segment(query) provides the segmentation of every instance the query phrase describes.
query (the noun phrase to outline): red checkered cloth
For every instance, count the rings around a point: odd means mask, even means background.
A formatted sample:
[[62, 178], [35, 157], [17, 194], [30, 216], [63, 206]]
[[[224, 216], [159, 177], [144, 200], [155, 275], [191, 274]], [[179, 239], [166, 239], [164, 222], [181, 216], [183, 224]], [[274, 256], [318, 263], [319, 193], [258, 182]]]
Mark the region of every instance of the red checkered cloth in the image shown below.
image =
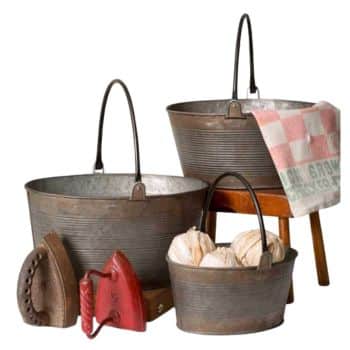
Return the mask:
[[291, 210], [294, 216], [301, 216], [339, 203], [340, 199], [340, 111], [327, 102], [320, 102], [308, 108], [288, 110], [260, 110], [252, 112], [256, 119], [279, 175], [290, 204]]

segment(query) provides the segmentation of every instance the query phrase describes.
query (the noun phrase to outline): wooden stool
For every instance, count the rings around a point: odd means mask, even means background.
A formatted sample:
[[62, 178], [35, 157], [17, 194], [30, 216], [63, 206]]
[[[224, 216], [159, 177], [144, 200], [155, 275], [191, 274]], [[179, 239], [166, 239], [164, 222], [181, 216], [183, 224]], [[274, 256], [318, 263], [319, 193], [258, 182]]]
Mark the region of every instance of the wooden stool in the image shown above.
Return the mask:
[[[210, 209], [211, 211], [207, 222], [210, 236], [215, 240], [216, 226], [216, 212], [230, 212], [250, 214], [255, 214], [255, 210], [249, 194], [246, 190], [217, 189], [214, 194]], [[279, 235], [286, 246], [290, 246], [289, 218], [293, 218], [286, 195], [282, 189], [271, 189], [267, 190], [255, 190], [263, 215], [278, 217], [279, 223]], [[319, 285], [325, 286], [329, 284], [329, 278], [324, 245], [320, 220], [318, 211], [309, 215], [312, 235], [315, 259]], [[293, 286], [291, 286], [288, 299], [288, 303], [292, 303], [294, 299], [293, 292]]]

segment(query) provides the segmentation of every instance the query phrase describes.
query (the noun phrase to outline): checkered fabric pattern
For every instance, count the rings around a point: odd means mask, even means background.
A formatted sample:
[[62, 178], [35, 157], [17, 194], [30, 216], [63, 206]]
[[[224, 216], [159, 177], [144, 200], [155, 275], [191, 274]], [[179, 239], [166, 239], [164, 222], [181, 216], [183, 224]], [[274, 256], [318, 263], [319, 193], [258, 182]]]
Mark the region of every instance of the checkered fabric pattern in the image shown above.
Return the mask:
[[288, 110], [260, 110], [252, 112], [255, 117], [280, 177], [294, 216], [300, 216], [337, 204], [340, 200], [340, 111], [327, 102], [320, 102], [308, 108]]

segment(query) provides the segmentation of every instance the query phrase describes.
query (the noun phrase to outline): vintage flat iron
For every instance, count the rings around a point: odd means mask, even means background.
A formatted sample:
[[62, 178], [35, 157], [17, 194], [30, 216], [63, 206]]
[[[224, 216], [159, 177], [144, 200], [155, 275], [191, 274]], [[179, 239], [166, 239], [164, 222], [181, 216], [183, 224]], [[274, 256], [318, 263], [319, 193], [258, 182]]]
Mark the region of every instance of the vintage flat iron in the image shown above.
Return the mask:
[[75, 324], [79, 313], [78, 289], [77, 282], [72, 265], [66, 250], [59, 236], [55, 233], [49, 233], [44, 236], [41, 241], [31, 252], [26, 258], [22, 266], [18, 281], [17, 294], [18, 306], [24, 321], [29, 324], [37, 326], [68, 327]]
[[[104, 325], [107, 325], [119, 328], [140, 331], [145, 331], [146, 327], [146, 311], [140, 283], [129, 261], [121, 251], [115, 251], [112, 256], [108, 259], [102, 271], [91, 270], [87, 271], [79, 283], [80, 289], [80, 309], [83, 332], [91, 339], [96, 336]], [[97, 289], [95, 308], [93, 304], [93, 282], [90, 277], [92, 274], [100, 278]], [[93, 319], [94, 309], [96, 319], [99, 324], [98, 328], [93, 333]]]

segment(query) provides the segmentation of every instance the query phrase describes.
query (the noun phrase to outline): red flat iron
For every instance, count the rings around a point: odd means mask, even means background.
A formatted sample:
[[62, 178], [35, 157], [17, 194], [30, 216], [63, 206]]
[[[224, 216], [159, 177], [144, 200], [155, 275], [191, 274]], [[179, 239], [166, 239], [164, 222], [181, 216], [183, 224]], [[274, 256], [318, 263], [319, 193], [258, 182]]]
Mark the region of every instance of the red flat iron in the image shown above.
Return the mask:
[[[80, 289], [80, 308], [82, 327], [83, 332], [91, 339], [95, 337], [104, 325], [137, 331], [145, 331], [146, 327], [146, 312], [140, 283], [129, 261], [121, 251], [115, 251], [111, 257], [107, 260], [102, 272], [94, 270], [89, 270], [80, 281], [79, 285]], [[89, 276], [94, 275], [100, 277], [98, 284], [96, 296], [96, 303], [94, 308], [93, 301], [93, 282]], [[98, 328], [93, 333], [93, 310], [95, 309], [95, 318], [99, 324]]]

